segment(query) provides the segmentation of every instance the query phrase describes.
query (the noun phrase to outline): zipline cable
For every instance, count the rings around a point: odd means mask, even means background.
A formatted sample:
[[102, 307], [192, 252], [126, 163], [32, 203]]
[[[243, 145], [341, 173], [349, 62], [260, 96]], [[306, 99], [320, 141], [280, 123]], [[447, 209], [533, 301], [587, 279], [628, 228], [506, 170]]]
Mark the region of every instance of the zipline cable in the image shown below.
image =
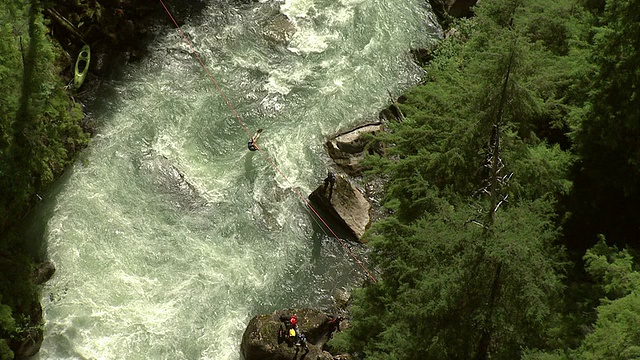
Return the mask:
[[[373, 282], [377, 282], [377, 280], [372, 274], [337, 234], [333, 230], [318, 213], [312, 205], [308, 202], [300, 191], [279, 168], [266, 152], [260, 148], [256, 143], [256, 147], [263, 156], [271, 165], [289, 184], [307, 206], [318, 218], [338, 241], [349, 254], [358, 264]], [[183, 38], [188, 45], [202, 67], [210, 79], [214, 84], [217, 91], [224, 100], [227, 106], [231, 109], [237, 120], [244, 130], [250, 140], [252, 138], [251, 134], [239, 115], [226, 96], [196, 50], [183, 31], [163, 1], [164, 0], [159, 0], [159, 1]]]
[[195, 48], [189, 40], [163, 1], [164, 0], [159, 0], [161, 4], [184, 39], [189, 46], [192, 52], [196, 57], [198, 61], [205, 71], [208, 76], [214, 84], [218, 92], [222, 97], [227, 105], [232, 111], [238, 121], [243, 128], [248, 137], [251, 138], [251, 135], [247, 127], [243, 122], [239, 115], [228, 99], [211, 73], [204, 63], [199, 54], [195, 49]]

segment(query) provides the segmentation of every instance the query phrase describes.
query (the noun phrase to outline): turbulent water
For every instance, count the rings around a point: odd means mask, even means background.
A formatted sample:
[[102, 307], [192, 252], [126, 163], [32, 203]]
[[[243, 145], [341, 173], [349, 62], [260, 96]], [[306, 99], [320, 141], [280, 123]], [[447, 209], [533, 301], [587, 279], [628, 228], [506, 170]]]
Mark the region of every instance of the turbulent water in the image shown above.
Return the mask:
[[[242, 333], [251, 317], [283, 308], [328, 306], [334, 289], [350, 287], [367, 277], [339, 244], [318, 229], [295, 189], [306, 195], [322, 182], [329, 162], [322, 145], [327, 137], [338, 130], [375, 118], [379, 110], [389, 104], [388, 90], [395, 95], [420, 80], [421, 70], [413, 62], [408, 50], [426, 45], [437, 33], [422, 0], [285, 0], [246, 4], [211, 2], [202, 14], [182, 26], [248, 130], [265, 129], [258, 143], [282, 173], [259, 153], [246, 151], [247, 134], [175, 29], [160, 28], [148, 59], [126, 68], [124, 77], [104, 85], [98, 101], [89, 109], [99, 124], [99, 132], [79, 163], [46, 195], [31, 228], [43, 228], [47, 253], [58, 268], [54, 277], [45, 286], [42, 299], [46, 321], [45, 340], [38, 359], [239, 359]], [[284, 13], [293, 25], [289, 40], [281, 43], [283, 18]]]

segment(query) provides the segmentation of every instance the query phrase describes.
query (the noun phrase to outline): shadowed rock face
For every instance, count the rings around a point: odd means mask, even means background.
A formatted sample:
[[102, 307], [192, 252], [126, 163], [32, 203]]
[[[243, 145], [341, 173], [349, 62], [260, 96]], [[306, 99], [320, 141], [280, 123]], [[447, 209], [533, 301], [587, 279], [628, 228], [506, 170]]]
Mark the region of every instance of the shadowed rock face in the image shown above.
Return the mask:
[[473, 15], [472, 9], [471, 8], [477, 4], [478, 0], [447, 0], [446, 3], [448, 13], [452, 16], [457, 17], [469, 17]]
[[[251, 319], [243, 336], [241, 346], [241, 352], [244, 360], [289, 360], [294, 359], [317, 360], [332, 360], [333, 356], [328, 352], [321, 350], [328, 339], [328, 334], [331, 327], [330, 323], [331, 317], [323, 312], [313, 309], [288, 309], [290, 310], [276, 311], [269, 315], [259, 315]], [[299, 347], [278, 337], [279, 330], [286, 328], [282, 319], [288, 319], [292, 314], [296, 314], [298, 321], [298, 329], [307, 337], [308, 353], [303, 347]]]
[[[63, 73], [66, 81], [73, 76], [73, 65], [82, 46], [86, 44], [92, 47], [88, 81], [95, 80], [94, 75], [104, 77], [128, 62], [140, 60], [147, 54], [146, 44], [155, 36], [155, 28], [159, 26], [173, 27], [173, 23], [159, 1], [137, 0], [109, 0], [93, 1], [57, 0], [44, 8], [43, 14], [49, 21], [49, 27], [54, 38], [58, 41], [65, 55], [60, 62], [68, 66]], [[192, 16], [200, 13], [207, 5], [206, 0], [177, 0], [164, 2], [178, 23], [182, 24]], [[252, 1], [245, 0], [248, 4]], [[95, 81], [94, 86], [99, 84]]]
[[[326, 142], [327, 149], [330, 156], [335, 162], [339, 166], [348, 174], [354, 176], [359, 175], [362, 169], [360, 162], [364, 159], [367, 142], [362, 137], [367, 134], [374, 135], [384, 129], [382, 123], [373, 123], [364, 125], [340, 134]], [[370, 149], [376, 151], [379, 149]]]
[[432, 10], [435, 14], [442, 27], [446, 29], [451, 25], [451, 18], [456, 18], [469, 17], [473, 16], [472, 7], [476, 5], [480, 0], [427, 0]]
[[321, 210], [330, 214], [335, 222], [347, 229], [350, 234], [355, 238], [359, 240], [361, 239], [370, 222], [369, 212], [371, 208], [371, 204], [367, 200], [360, 191], [341, 175], [336, 175], [336, 180], [332, 192], [329, 187], [325, 190], [324, 185], [320, 185], [308, 198]]

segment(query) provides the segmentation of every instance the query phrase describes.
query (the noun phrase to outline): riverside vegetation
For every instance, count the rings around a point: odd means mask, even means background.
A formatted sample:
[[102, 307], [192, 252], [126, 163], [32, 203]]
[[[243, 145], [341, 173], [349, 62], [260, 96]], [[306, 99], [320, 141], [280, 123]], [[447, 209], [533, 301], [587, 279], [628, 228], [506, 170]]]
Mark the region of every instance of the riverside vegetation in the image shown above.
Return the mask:
[[0, 302], [0, 359], [12, 359], [14, 355], [8, 344], [30, 338], [34, 333], [34, 325], [30, 317], [34, 307], [39, 307], [39, 294], [32, 280], [34, 261], [26, 248], [26, 244], [11, 229], [35, 202], [38, 193], [42, 193], [74, 158], [75, 153], [87, 144], [89, 137], [80, 124], [83, 117], [81, 106], [71, 99], [60, 76], [59, 49], [48, 36], [41, 9], [36, 3], [32, 7], [28, 2], [2, 0], [0, 7], [0, 117], [0, 188], [2, 193], [0, 205]]
[[[636, 262], [640, 200], [640, 99], [636, 91], [640, 85], [640, 19], [640, 0], [482, 0], [473, 18], [452, 22], [449, 37], [439, 43], [422, 84], [408, 91], [400, 105], [406, 119], [389, 125], [391, 131], [375, 139], [386, 144], [386, 156], [368, 158], [370, 172], [388, 178], [385, 203], [391, 215], [373, 225], [368, 235], [380, 281], [363, 287], [354, 293], [353, 327], [335, 335], [330, 347], [371, 359], [517, 359], [624, 359], [640, 357], [640, 277]], [[81, 125], [82, 111], [65, 90], [60, 76], [59, 47], [49, 38], [39, 3], [1, 1], [0, 12], [0, 85], [3, 94], [0, 103], [0, 229], [0, 359], [14, 358], [8, 343], [30, 333], [29, 309], [40, 297], [31, 281], [34, 262], [23, 241], [9, 230], [69, 163], [90, 138]]]
[[389, 125], [391, 131], [375, 139], [386, 143], [386, 157], [369, 156], [370, 173], [388, 178], [385, 204], [391, 215], [373, 225], [368, 235], [380, 281], [354, 292], [353, 327], [335, 336], [331, 347], [369, 359], [627, 359], [640, 357], [640, 274], [637, 269], [640, 161], [640, 45], [640, 0], [497, 0], [479, 2], [473, 18], [453, 22], [449, 37], [439, 44], [422, 83], [406, 93], [401, 107], [406, 119]]

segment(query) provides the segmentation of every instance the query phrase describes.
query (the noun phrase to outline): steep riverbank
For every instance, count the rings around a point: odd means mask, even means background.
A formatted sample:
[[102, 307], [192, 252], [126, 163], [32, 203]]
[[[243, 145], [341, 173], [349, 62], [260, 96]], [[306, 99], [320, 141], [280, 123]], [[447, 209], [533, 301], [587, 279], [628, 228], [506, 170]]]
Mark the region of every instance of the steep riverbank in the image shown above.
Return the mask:
[[[24, 359], [37, 353], [43, 340], [43, 316], [38, 287], [49, 279], [55, 270], [54, 264], [45, 259], [47, 255], [33, 249], [31, 244], [43, 241], [23, 232], [19, 224], [27, 212], [43, 198], [54, 179], [58, 178], [87, 143], [96, 126], [83, 110], [87, 102], [91, 102], [103, 79], [120, 77], [119, 71], [128, 63], [142, 59], [146, 52], [146, 44], [153, 39], [154, 28], [171, 25], [161, 4], [141, 1], [106, 1], [83, 4], [70, 1], [60, 1], [50, 7], [40, 8], [37, 3], [30, 4], [18, 2], [2, 11], [3, 22], [10, 24], [2, 33], [2, 43], [8, 51], [3, 54], [7, 71], [3, 72], [2, 87], [11, 86], [17, 80], [22, 83], [22, 98], [7, 97], [3, 108], [0, 174], [3, 185], [3, 201], [0, 217], [2, 232], [0, 239], [0, 322], [4, 324], [0, 329], [0, 359]], [[87, 80], [79, 90], [72, 87], [75, 60], [80, 48], [86, 44], [91, 46], [92, 54]], [[204, 2], [173, 2], [176, 19], [180, 21], [201, 11]], [[12, 33], [3, 33], [12, 28]], [[23, 176], [28, 182], [20, 181]]]

